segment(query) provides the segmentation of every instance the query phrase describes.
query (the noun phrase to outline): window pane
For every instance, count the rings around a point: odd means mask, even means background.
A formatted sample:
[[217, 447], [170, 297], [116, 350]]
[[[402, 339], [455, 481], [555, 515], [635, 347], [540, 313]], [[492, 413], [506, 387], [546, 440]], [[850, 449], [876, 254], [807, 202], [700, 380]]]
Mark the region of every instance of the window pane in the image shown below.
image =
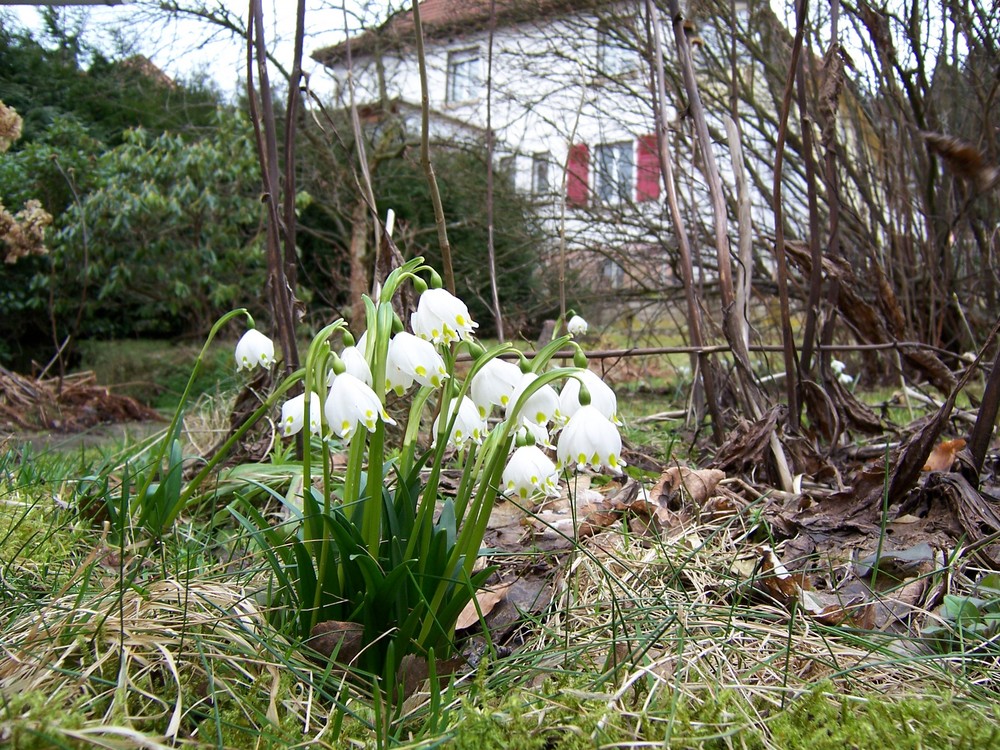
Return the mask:
[[625, 46], [611, 30], [605, 28], [598, 31], [598, 64], [600, 72], [608, 76], [617, 76], [627, 74], [638, 69], [637, 50]]
[[549, 180], [549, 163], [551, 159], [550, 154], [545, 153], [534, 154], [532, 165], [532, 190], [535, 195], [549, 194], [551, 187]]
[[466, 101], [477, 98], [480, 94], [480, 61], [478, 49], [456, 50], [449, 53], [448, 62], [446, 98], [448, 103]]
[[631, 200], [633, 177], [633, 144], [629, 142], [618, 143], [601, 145], [597, 147], [597, 181], [596, 190], [598, 197], [603, 203], [612, 204]]

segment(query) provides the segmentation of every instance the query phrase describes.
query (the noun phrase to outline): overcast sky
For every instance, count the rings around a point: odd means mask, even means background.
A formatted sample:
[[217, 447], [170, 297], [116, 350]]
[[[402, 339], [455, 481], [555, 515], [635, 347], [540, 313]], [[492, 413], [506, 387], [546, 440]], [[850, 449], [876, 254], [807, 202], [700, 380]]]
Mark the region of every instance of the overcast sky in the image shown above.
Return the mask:
[[[235, 92], [245, 77], [245, 48], [241, 40], [207, 22], [192, 19], [170, 22], [161, 14], [152, 15], [150, 3], [136, 2], [114, 6], [65, 7], [59, 9], [69, 27], [82, 23], [86, 31], [86, 40], [117, 56], [122, 49], [144, 54], [171, 77], [185, 79], [201, 71], [206, 72], [226, 92]], [[306, 27], [303, 68], [310, 75], [313, 87], [321, 94], [332, 90], [332, 84], [321, 68], [309, 58], [309, 54], [319, 48], [337, 43], [344, 38], [345, 18], [343, 7], [335, 8], [335, 0], [307, 0]], [[265, 37], [280, 63], [290, 70], [293, 53], [295, 18], [293, 0], [264, 0]], [[26, 4], [15, 5], [5, 0], [0, 0], [0, 13], [13, 14], [21, 25], [39, 33], [43, 30], [39, 10]], [[369, 24], [379, 15], [384, 18], [388, 2], [369, 2], [348, 0], [348, 24], [359, 25], [359, 9], [363, 2], [367, 10], [366, 20]], [[215, 9], [223, 9], [242, 19], [246, 16], [248, 3], [244, 0], [204, 0], [203, 5]], [[181, 0], [181, 4], [196, 5], [195, 0]]]

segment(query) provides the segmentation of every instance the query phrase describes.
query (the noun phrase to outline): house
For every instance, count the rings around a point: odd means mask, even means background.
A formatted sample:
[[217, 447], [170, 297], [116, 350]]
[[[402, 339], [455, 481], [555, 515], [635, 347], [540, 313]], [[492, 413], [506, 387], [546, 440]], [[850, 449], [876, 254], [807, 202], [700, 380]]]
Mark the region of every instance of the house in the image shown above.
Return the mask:
[[[594, 296], [638, 297], [678, 284], [674, 234], [665, 205], [655, 127], [645, 1], [641, 0], [495, 0], [492, 20], [490, 0], [423, 0], [419, 6], [424, 42], [432, 138], [438, 143], [482, 146], [488, 129], [493, 132], [496, 165], [523, 191], [530, 195], [551, 236], [550, 258], [567, 257], [591, 279]], [[413, 12], [409, 9], [392, 15], [383, 25], [313, 55], [330, 70], [336, 82], [339, 105], [394, 107], [410, 132], [419, 133], [421, 89]], [[708, 196], [685, 113], [669, 102], [666, 111], [671, 133], [677, 183], [690, 233], [706, 239], [694, 242], [697, 260], [713, 256]], [[753, 216], [764, 227], [770, 226], [769, 171], [773, 157], [766, 157], [767, 141], [755, 141], [756, 126], [743, 129], [757, 168]], [[754, 36], [750, 6], [741, 0], [733, 23]], [[666, 14], [659, 13], [666, 50], [672, 55], [671, 30]], [[696, 17], [684, 25], [696, 46], [702, 42]], [[738, 68], [752, 80], [755, 61], [744, 54]], [[723, 177], [731, 184], [728, 154], [719, 146]], [[722, 134], [721, 116], [728, 108], [724, 98], [713, 121]], [[676, 65], [669, 66], [675, 85], [668, 87], [680, 101]], [[721, 55], [725, 53], [724, 35], [707, 33], [705, 39], [718, 39]], [[714, 91], [724, 97], [728, 86], [717, 82]], [[773, 135], [773, 123], [763, 122], [758, 128]]]

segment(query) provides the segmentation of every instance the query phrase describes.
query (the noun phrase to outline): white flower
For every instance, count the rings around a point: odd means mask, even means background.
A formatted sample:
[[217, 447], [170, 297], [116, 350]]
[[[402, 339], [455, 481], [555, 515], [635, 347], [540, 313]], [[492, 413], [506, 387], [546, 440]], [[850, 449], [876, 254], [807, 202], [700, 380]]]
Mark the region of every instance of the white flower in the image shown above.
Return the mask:
[[539, 493], [552, 496], [558, 496], [559, 492], [557, 484], [558, 476], [555, 465], [538, 446], [523, 446], [514, 451], [502, 474], [502, 482], [504, 493], [510, 495], [515, 494], [522, 499], [526, 499], [530, 496]]
[[512, 394], [521, 380], [523, 374], [518, 366], [509, 362], [494, 358], [485, 363], [482, 368], [478, 370], [472, 380], [470, 390], [472, 399], [479, 409], [480, 414], [486, 417], [494, 404], [506, 408]]
[[324, 406], [327, 422], [334, 434], [347, 441], [352, 438], [358, 423], [363, 424], [370, 432], [374, 432], [379, 417], [387, 424], [396, 424], [386, 412], [375, 392], [361, 380], [346, 372], [335, 377]]
[[[561, 421], [561, 413], [559, 409], [559, 397], [553, 388], [549, 385], [544, 385], [528, 397], [521, 410], [519, 416], [522, 421], [545, 425], [551, 420]], [[511, 395], [507, 405], [505, 415], [508, 419], [512, 417], [513, 410], [521, 396], [525, 391], [538, 376], [533, 373], [523, 374], [519, 383]]]
[[373, 379], [370, 367], [362, 349], [357, 346], [348, 346], [341, 352], [339, 356], [345, 367], [347, 372], [353, 375], [371, 387]]
[[454, 342], [460, 339], [468, 339], [472, 337], [473, 331], [479, 325], [472, 320], [466, 304], [446, 290], [433, 288], [425, 291], [419, 298], [417, 309], [411, 316], [411, 327], [415, 334], [421, 338], [437, 344]]
[[560, 435], [557, 450], [557, 465], [561, 468], [575, 465], [579, 468], [585, 468], [588, 464], [595, 470], [599, 470], [602, 465], [615, 473], [621, 473], [621, 467], [626, 464], [621, 458], [622, 443], [617, 427], [594, 406], [587, 405], [582, 407], [572, 416]]
[[[473, 401], [464, 395], [458, 408], [458, 413], [447, 442], [456, 448], [461, 449], [470, 439], [480, 445], [488, 430], [488, 425], [486, 421], [480, 414], [478, 409]], [[435, 441], [439, 432], [441, 415], [435, 419], [432, 429]], [[452, 400], [449, 405], [449, 411], [446, 423], [450, 421], [455, 412], [456, 400]]]
[[274, 345], [270, 338], [255, 329], [250, 329], [242, 337], [236, 345], [235, 356], [238, 371], [244, 369], [251, 369], [258, 365], [267, 369], [274, 363]]
[[400, 332], [390, 340], [386, 365], [386, 391], [393, 390], [400, 396], [415, 380], [424, 386], [439, 387], [449, 377], [443, 360], [435, 348], [430, 342], [406, 332]]
[[[294, 435], [301, 431], [304, 425], [305, 397], [304, 393], [290, 399], [283, 404], [281, 414], [281, 424], [282, 434], [286, 437]], [[319, 434], [321, 421], [321, 405], [319, 396], [313, 391], [311, 394], [309, 412], [310, 430], [312, 434]]]
[[[606, 417], [616, 425], [621, 425], [617, 411], [617, 399], [613, 390], [595, 373], [589, 370], [582, 370], [579, 375], [591, 397], [591, 404]], [[560, 394], [560, 412], [564, 418], [569, 418], [580, 409], [579, 395], [580, 391], [580, 380], [572, 376], [566, 379]]]
[[574, 337], [583, 335], [587, 333], [589, 327], [587, 321], [579, 315], [575, 315], [567, 322], [567, 332]]

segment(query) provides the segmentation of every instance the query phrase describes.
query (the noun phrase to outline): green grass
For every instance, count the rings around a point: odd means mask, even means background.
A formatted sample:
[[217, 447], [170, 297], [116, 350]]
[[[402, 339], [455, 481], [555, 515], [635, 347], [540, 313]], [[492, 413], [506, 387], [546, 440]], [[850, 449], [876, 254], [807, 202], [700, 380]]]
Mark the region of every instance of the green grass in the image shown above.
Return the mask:
[[[80, 342], [81, 361], [78, 369], [94, 371], [98, 383], [111, 387], [116, 393], [131, 396], [144, 403], [158, 409], [171, 410], [175, 407], [187, 383], [191, 368], [201, 347], [201, 343], [181, 344], [152, 340], [93, 341]], [[223, 391], [232, 388], [237, 381], [233, 373], [233, 345], [221, 344], [210, 349], [194, 388], [193, 395]]]

